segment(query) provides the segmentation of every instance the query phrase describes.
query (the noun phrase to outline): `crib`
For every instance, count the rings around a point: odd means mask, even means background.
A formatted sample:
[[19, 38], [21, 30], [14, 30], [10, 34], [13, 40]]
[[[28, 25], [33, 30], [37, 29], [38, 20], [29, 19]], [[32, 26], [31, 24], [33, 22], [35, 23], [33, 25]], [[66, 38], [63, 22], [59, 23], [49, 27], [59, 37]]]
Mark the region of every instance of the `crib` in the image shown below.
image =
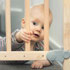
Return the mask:
[[[33, 51], [31, 50], [30, 41], [29, 43], [25, 43], [25, 51], [21, 52], [23, 51], [18, 52], [20, 51], [11, 51], [11, 22], [10, 7], [10, 0], [6, 0], [6, 14], [5, 12], [6, 20], [6, 47], [7, 51], [4, 51], [0, 52], [0, 61], [10, 61], [14, 60], [12, 61], [18, 60], [16, 61], [20, 60], [18, 61], [25, 60], [46, 60], [46, 55], [49, 50], [49, 18], [48, 19], [49, 15], [49, 0], [44, 0], [44, 15], [48, 20], [44, 19], [44, 50], [42, 51]], [[70, 22], [69, 17], [70, 19], [70, 14], [67, 12], [70, 11], [69, 8], [70, 1], [68, 0], [64, 0], [64, 35], [63, 33], [64, 39], [64, 49], [66, 50], [70, 50], [69, 46], [70, 44], [70, 32], [69, 34], [70, 28]], [[30, 11], [29, 4], [29, 0], [25, 0], [25, 14], [26, 28], [29, 32], [30, 28], [30, 27], [28, 23], [30, 22], [30, 17], [29, 13]], [[69, 70], [70, 63], [70, 59], [68, 59], [64, 61], [63, 69], [65, 70]]]

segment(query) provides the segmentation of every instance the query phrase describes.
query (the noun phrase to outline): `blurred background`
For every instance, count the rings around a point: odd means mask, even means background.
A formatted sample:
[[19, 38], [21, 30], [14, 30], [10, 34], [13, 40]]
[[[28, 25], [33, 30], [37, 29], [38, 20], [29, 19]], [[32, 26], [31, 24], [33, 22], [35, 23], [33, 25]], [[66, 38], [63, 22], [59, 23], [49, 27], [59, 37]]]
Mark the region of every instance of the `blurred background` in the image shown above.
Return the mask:
[[[53, 16], [53, 20], [50, 30], [50, 39], [49, 37], [50, 41], [50, 47], [53, 49], [63, 49], [63, 0], [49, 0], [50, 2], [50, 8], [52, 12]], [[21, 27], [21, 20], [24, 16], [25, 10], [25, 0], [11, 0], [11, 27], [12, 29], [11, 30], [12, 32], [16, 29]], [[0, 34], [1, 36], [5, 36], [5, 0], [0, 0]], [[34, 5], [41, 4], [45, 3], [44, 2], [44, 0], [30, 0], [30, 7]]]

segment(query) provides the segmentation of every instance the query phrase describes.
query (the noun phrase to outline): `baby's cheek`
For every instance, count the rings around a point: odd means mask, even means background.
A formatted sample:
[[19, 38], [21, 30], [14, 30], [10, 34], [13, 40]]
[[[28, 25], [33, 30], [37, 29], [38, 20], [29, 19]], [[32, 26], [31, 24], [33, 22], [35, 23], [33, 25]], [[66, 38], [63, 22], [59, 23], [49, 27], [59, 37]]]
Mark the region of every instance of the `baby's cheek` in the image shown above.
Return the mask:
[[44, 36], [43, 33], [40, 37], [41, 40], [44, 40]]
[[43, 39], [44, 37], [44, 32], [42, 30], [42, 34], [41, 35]]

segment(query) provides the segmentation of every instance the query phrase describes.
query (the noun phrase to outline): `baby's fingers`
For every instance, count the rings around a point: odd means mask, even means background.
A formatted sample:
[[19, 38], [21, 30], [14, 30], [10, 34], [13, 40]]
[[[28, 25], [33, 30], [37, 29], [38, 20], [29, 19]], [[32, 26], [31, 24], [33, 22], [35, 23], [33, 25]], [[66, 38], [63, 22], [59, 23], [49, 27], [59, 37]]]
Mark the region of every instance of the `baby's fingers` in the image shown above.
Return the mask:
[[25, 29], [23, 33], [26, 34], [31, 35], [29, 34], [31, 33], [26, 30]]
[[24, 36], [24, 37], [31, 38], [30, 34], [29, 33], [25, 31], [21, 31], [20, 34]]
[[23, 35], [21, 36], [23, 41], [28, 42], [31, 40], [30, 38]]
[[31, 31], [24, 30], [24, 33], [30, 35], [32, 35], [34, 33]]
[[42, 64], [35, 64], [35, 63], [31, 65], [31, 68], [39, 69], [40, 67], [40, 69], [44, 67], [43, 66]]
[[43, 68], [43, 65], [40, 65], [39, 69], [40, 67], [40, 69]]
[[24, 37], [27, 39], [31, 40], [31, 35], [25, 34], [23, 34], [23, 38]]

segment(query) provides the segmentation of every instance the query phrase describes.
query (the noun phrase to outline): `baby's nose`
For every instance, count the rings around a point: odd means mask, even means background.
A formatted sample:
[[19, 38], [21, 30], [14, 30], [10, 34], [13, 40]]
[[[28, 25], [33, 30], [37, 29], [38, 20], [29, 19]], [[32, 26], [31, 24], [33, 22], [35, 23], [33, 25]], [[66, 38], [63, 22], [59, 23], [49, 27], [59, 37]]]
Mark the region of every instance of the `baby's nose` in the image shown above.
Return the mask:
[[36, 31], [40, 33], [41, 33], [41, 28], [37, 28]]

